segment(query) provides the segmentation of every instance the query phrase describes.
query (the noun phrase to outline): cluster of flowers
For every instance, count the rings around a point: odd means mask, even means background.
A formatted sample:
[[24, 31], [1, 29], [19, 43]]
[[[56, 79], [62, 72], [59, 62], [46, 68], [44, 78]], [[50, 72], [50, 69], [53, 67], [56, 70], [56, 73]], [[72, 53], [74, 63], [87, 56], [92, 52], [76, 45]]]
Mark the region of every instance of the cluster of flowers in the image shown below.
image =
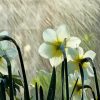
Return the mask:
[[[93, 60], [95, 58], [96, 54], [94, 51], [90, 50], [86, 52], [85, 53], [82, 47], [80, 47], [81, 40], [77, 37], [71, 36], [70, 35], [66, 27], [66, 25], [62, 25], [58, 27], [57, 30], [50, 29], [46, 29], [43, 33], [43, 35], [44, 43], [40, 45], [39, 50], [39, 54], [43, 57], [49, 59], [50, 63], [52, 67], [56, 67], [60, 65], [61, 65], [61, 64], [64, 59], [64, 55], [68, 56], [67, 57], [68, 70], [69, 76], [68, 75], [69, 79], [69, 84], [70, 94], [71, 94], [74, 87], [75, 83], [78, 77], [78, 81], [76, 87], [76, 88], [73, 95], [73, 100], [81, 100], [82, 92], [82, 90], [77, 88], [80, 86], [82, 86], [81, 76], [80, 75], [79, 64], [81, 60], [87, 57], [91, 58]], [[84, 63], [82, 67], [84, 72], [84, 84], [89, 85], [90, 81], [90, 77], [94, 77], [93, 70], [90, 63], [86, 62], [87, 63]], [[88, 99], [86, 95], [86, 89], [84, 89], [83, 92], [84, 92], [84, 96], [85, 100], [87, 100]]]

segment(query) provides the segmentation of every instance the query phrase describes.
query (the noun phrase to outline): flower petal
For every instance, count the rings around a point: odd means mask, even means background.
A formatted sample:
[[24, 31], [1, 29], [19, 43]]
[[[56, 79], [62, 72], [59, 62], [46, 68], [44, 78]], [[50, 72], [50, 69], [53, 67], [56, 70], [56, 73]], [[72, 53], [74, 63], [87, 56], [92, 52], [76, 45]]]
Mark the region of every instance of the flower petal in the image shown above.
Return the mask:
[[82, 47], [78, 47], [79, 56], [82, 57], [84, 54], [83, 48]]
[[44, 43], [40, 45], [39, 50], [40, 51], [38, 51], [41, 56], [45, 58], [50, 58], [54, 57], [56, 53], [56, 49], [54, 45], [46, 44], [48, 43]]
[[77, 72], [78, 66], [79, 65], [73, 62], [74, 61], [70, 61], [66, 64], [68, 65], [68, 73], [71, 74], [69, 73], [74, 73], [76, 70]]
[[74, 95], [73, 98], [73, 100], [81, 100], [81, 95]]
[[56, 41], [57, 41], [57, 37], [56, 32], [52, 29], [48, 29], [44, 31], [43, 34], [43, 38], [45, 42], [49, 42], [52, 43]]
[[77, 37], [70, 37], [67, 42], [66, 48], [67, 47], [75, 48], [80, 46], [79, 45], [81, 42], [81, 40]]
[[15, 48], [12, 48], [8, 49], [5, 51], [9, 59], [14, 59], [17, 55], [17, 50]]
[[95, 58], [96, 54], [94, 51], [90, 50], [86, 52], [83, 57], [85, 57], [83, 58], [89, 57], [93, 60]]
[[94, 73], [92, 67], [90, 65], [87, 69], [87, 72], [90, 77], [94, 77]]
[[50, 63], [53, 68], [53, 66], [56, 67], [62, 63], [63, 59], [63, 57], [61, 56], [57, 57], [54, 57], [50, 59]]
[[[0, 41], [0, 47], [2, 50], [6, 50], [8, 47], [8, 41], [4, 40], [6, 41]], [[6, 31], [4, 31], [0, 33], [0, 36], [5, 36], [3, 35], [7, 36], [10, 34]]]
[[6, 31], [2, 31], [4, 32], [0, 32], [0, 36], [6, 35], [7, 36], [10, 34]]
[[59, 26], [56, 32], [57, 32], [58, 39], [62, 41], [66, 38], [69, 38], [70, 35], [66, 27], [66, 25], [62, 25], [60, 26]]
[[69, 54], [72, 61], [76, 60], [79, 56], [78, 49], [70, 48], [68, 48], [67, 53], [68, 54]]

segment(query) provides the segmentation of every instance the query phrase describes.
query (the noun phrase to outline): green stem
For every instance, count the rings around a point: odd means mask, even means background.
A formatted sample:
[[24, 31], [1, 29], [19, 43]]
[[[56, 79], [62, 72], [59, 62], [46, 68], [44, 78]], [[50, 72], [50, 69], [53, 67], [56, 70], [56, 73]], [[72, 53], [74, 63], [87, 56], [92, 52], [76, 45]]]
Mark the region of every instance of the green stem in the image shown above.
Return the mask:
[[5, 41], [6, 40], [12, 42], [13, 42], [17, 49], [19, 56], [21, 67], [22, 72], [23, 76], [24, 86], [24, 99], [26, 100], [30, 100], [29, 93], [27, 80], [25, 72], [25, 69], [22, 56], [20, 48], [16, 42], [15, 40], [8, 36], [0, 36], [0, 41]]
[[11, 68], [11, 64], [9, 58], [8, 59], [7, 55], [2, 56], [4, 57], [7, 62], [8, 73], [9, 77], [9, 83], [10, 87], [9, 85], [10, 89], [10, 100], [14, 100], [14, 95], [13, 86], [12, 73]]
[[70, 100], [71, 100], [72, 97], [75, 89], [77, 85], [78, 79], [78, 77], [75, 83], [74, 87], [71, 94]]
[[1, 80], [0, 87], [1, 85], [0, 89], [1, 87], [1, 97], [0, 97], [2, 100], [6, 100], [5, 88], [4, 84], [5, 85], [3, 80]]
[[65, 69], [65, 73], [66, 85], [66, 97], [67, 95], [66, 99], [69, 100], [69, 86], [68, 73], [67, 62], [67, 58], [64, 58], [64, 62], [65, 66], [64, 65]]
[[36, 100], [38, 100], [38, 90], [37, 81], [35, 84], [35, 90], [36, 96]]
[[82, 59], [81, 63], [83, 64], [85, 62], [90, 62], [90, 63], [92, 66], [94, 72], [95, 82], [97, 94], [98, 100], [100, 100], [100, 93], [99, 89], [98, 80], [97, 76], [96, 69], [93, 62], [91, 58], [86, 58]]
[[62, 100], [64, 100], [64, 61], [62, 62], [61, 71], [61, 76], [62, 88]]
[[88, 85], [84, 85], [84, 88], [89, 88], [90, 89], [94, 100], [96, 100], [95, 94], [92, 88]]
[[79, 67], [81, 76], [82, 84], [82, 100], [84, 100], [83, 87], [84, 89], [84, 74], [83, 69], [81, 63], [79, 63]]

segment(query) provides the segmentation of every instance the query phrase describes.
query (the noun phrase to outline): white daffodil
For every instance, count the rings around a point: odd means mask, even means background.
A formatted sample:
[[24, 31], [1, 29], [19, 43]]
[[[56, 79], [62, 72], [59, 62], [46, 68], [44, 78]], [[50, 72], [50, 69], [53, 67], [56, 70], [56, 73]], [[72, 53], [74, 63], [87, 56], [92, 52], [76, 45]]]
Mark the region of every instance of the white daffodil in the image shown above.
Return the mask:
[[[6, 54], [9, 59], [10, 60], [14, 59], [17, 55], [17, 50], [10, 45], [8, 41], [0, 41], [0, 72], [3, 74], [7, 74], [8, 73], [7, 70], [7, 63], [5, 59], [3, 58], [4, 54], [5, 56]], [[4, 31], [0, 33], [0, 36], [6, 36], [4, 35], [8, 36], [10, 34], [8, 32]]]
[[[72, 58], [71, 61], [68, 62], [69, 73], [72, 72], [79, 71], [79, 64], [81, 60], [88, 57], [92, 59], [93, 60], [95, 58], [96, 54], [94, 51], [90, 50], [85, 53], [84, 52], [82, 48], [80, 47], [79, 47], [75, 49], [70, 48], [69, 52]], [[84, 72], [85, 78], [88, 78], [88, 76], [93, 77], [94, 76], [92, 67], [90, 63], [88, 62], [87, 62], [83, 64], [82, 67]]]
[[[78, 81], [75, 88], [75, 89], [73, 93], [72, 100], [81, 100], [82, 94], [82, 90], [81, 86], [82, 88], [82, 83], [80, 74], [79, 73], [75, 73], [73, 74], [69, 74], [69, 91], [70, 89], [69, 93], [71, 97], [72, 92], [76, 82], [76, 81], [78, 77]], [[88, 100], [86, 94], [86, 89], [83, 89], [83, 92], [84, 100]], [[84, 83], [84, 85], [89, 85], [90, 84], [90, 80], [85, 80]]]
[[[62, 25], [59, 27], [58, 28], [55, 32], [53, 29], [48, 29], [43, 32], [43, 37], [44, 41], [43, 45], [42, 43], [39, 49], [39, 53], [41, 56], [45, 58], [50, 59], [50, 62], [52, 66], [58, 66], [63, 60], [63, 55], [62, 50], [63, 52], [62, 48], [64, 48], [66, 53], [67, 53], [69, 47], [76, 48], [81, 42], [81, 40], [79, 38], [75, 37], [70, 37], [70, 35], [68, 31], [67, 30], [65, 25]], [[65, 39], [66, 41], [66, 42], [64, 41]], [[68, 53], [67, 56], [68, 58]], [[68, 59], [69, 61], [69, 58]]]

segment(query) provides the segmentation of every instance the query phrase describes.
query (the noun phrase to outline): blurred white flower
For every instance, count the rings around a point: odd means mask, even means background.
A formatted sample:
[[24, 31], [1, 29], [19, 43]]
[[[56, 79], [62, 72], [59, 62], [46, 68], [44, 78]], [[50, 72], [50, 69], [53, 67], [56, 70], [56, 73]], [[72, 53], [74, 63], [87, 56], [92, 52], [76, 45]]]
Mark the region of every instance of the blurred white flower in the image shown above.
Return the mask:
[[[55, 31], [52, 29], [48, 29], [43, 32], [43, 37], [44, 41], [43, 45], [42, 43], [39, 49], [39, 54], [43, 57], [51, 60], [50, 61], [50, 62], [52, 66], [58, 66], [63, 60], [62, 46], [64, 48], [68, 58], [66, 59], [70, 60], [69, 59], [67, 52], [69, 47], [74, 48], [78, 47], [81, 42], [81, 40], [79, 38], [75, 37], [70, 37], [70, 35], [68, 31], [69, 30], [67, 30], [65, 25], [61, 25], [61, 27], [60, 25], [56, 31]], [[66, 40], [66, 44], [65, 42], [64, 40]]]
[[[77, 73], [71, 74], [69, 74], [69, 85], [70, 95], [71, 97], [71, 94], [75, 85], [75, 84], [78, 77], [78, 81], [76, 85], [75, 89], [73, 93], [72, 100], [81, 100], [82, 95], [82, 91], [81, 86], [82, 88], [82, 83], [80, 74], [76, 72]], [[86, 94], [86, 89], [83, 89], [84, 96], [85, 100], [88, 100]], [[85, 85], [89, 85], [90, 84], [90, 80], [85, 80], [84, 83]]]
[[[72, 73], [76, 71], [79, 71], [79, 64], [81, 60], [87, 57], [89, 57], [93, 60], [95, 58], [96, 54], [94, 51], [90, 50], [85, 53], [84, 52], [82, 48], [80, 47], [79, 47], [75, 49], [70, 48], [69, 53], [70, 54], [72, 58], [68, 63], [69, 73], [71, 73], [72, 71]], [[89, 62], [85, 62], [87, 63], [84, 63], [82, 67], [84, 72], [85, 78], [86, 79], [89, 77], [87, 76], [93, 77], [94, 75], [94, 74], [91, 64]]]
[[[14, 59], [17, 55], [17, 50], [10, 45], [8, 41], [4, 40], [6, 41], [0, 41], [0, 71], [1, 73], [6, 75], [7, 74], [8, 74], [7, 66], [7, 62], [6, 61], [3, 57], [4, 55], [8, 55], [7, 56], [9, 59], [10, 60]], [[0, 33], [0, 36], [6, 36], [4, 35], [8, 36], [10, 34], [8, 32], [4, 31]]]

